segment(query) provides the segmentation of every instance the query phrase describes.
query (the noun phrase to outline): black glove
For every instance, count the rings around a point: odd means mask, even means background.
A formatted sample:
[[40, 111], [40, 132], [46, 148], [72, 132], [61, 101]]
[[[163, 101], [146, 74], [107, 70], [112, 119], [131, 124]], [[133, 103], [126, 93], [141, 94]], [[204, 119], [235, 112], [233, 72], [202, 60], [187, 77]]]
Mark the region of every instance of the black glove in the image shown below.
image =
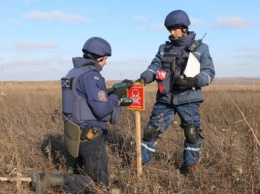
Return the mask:
[[127, 87], [130, 87], [135, 83], [131, 80], [125, 79], [120, 83], [126, 83]]
[[181, 78], [179, 77], [176, 81], [176, 83], [175, 83], [179, 88], [181, 90], [185, 90], [190, 89], [194, 87], [198, 87], [198, 79], [195, 77], [187, 77]]
[[117, 87], [113, 89], [115, 90], [111, 93], [117, 95], [119, 100], [120, 98], [121, 100], [121, 98], [126, 96], [127, 94], [127, 92], [126, 87]]
[[133, 102], [133, 100], [127, 97], [124, 97], [120, 99], [119, 105], [122, 106], [130, 106]]
[[141, 77], [134, 82], [136, 83], [140, 83], [146, 85], [147, 83], [146, 78], [142, 77]]

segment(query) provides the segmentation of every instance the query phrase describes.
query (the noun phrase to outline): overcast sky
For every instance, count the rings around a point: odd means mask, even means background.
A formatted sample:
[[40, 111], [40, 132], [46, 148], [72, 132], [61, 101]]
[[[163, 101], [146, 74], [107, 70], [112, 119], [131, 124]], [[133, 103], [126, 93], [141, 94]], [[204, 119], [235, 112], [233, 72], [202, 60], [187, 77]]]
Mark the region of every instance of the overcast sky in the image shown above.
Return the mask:
[[187, 0], [183, 1], [171, 0], [131, 0], [127, 1], [119, 0], [16, 0], [0, 0], [0, 33], [0, 46], [1, 50], [0, 55], [1, 79], [16, 81], [33, 80], [37, 81], [48, 80], [58, 80], [72, 68], [72, 57], [82, 56], [82, 46], [89, 37], [98, 36], [107, 40], [112, 45], [112, 56], [107, 60], [107, 64], [101, 73], [106, 80], [137, 79], [150, 63], [157, 52], [160, 45], [168, 40], [169, 33], [164, 26], [165, 17], [170, 12], [177, 9], [181, 9], [187, 12], [190, 17], [191, 23], [190, 30], [195, 32], [198, 39], [207, 33], [203, 42], [209, 45], [210, 52], [212, 56], [216, 71], [216, 77], [260, 77], [260, 16], [259, 12], [260, 6], [260, 0], [239, 1], [235, 0], [220, 0], [216, 1], [204, 0]]

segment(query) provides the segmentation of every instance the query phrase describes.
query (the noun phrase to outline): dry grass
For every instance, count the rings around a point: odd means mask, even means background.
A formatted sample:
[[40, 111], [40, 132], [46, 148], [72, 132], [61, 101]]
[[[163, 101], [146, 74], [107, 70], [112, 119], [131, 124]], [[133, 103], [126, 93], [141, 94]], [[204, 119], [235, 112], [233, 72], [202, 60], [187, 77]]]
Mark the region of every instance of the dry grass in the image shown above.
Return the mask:
[[[119, 124], [114, 126], [108, 124], [107, 127], [110, 131], [107, 147], [109, 158], [110, 180], [111, 188], [116, 187], [121, 189], [121, 193], [132, 194], [161, 194], [184, 193], [242, 193], [259, 193], [260, 189], [259, 134], [260, 119], [259, 115], [260, 105], [260, 79], [244, 79], [228, 80], [222, 79], [203, 89], [205, 100], [201, 107], [201, 112], [204, 140], [198, 168], [199, 187], [194, 187], [191, 181], [178, 172], [182, 161], [182, 153], [184, 136], [182, 130], [179, 126], [179, 118], [176, 117], [170, 128], [161, 137], [157, 154], [151, 163], [143, 168], [144, 173], [142, 177], [138, 177], [135, 169], [131, 169], [127, 164], [122, 165], [123, 161], [135, 154], [134, 141], [135, 128], [134, 119], [134, 113], [124, 108], [123, 116]], [[23, 176], [28, 177], [33, 173], [37, 171], [66, 173], [68, 167], [72, 162], [72, 158], [68, 156], [63, 145], [63, 125], [60, 113], [61, 109], [61, 94], [59, 82], [8, 82], [0, 87], [1, 91], [0, 102], [0, 124], [1, 128], [0, 141], [0, 176], [11, 177]], [[0, 182], [0, 194], [19, 193], [23, 194], [34, 193], [27, 182]], [[148, 120], [155, 98], [156, 84], [146, 86], [146, 110], [141, 113], [141, 125], [144, 126]]]

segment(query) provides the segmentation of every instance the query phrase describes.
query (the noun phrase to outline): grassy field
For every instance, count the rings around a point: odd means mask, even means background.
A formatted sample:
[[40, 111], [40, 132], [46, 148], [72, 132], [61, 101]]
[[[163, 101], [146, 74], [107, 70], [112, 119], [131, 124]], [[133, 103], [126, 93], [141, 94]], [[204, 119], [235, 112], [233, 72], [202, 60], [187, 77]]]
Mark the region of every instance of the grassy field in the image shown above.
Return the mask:
[[[184, 134], [181, 128], [178, 116], [175, 117], [174, 121], [168, 130], [162, 134], [158, 143], [159, 149], [151, 163], [143, 167], [143, 176], [138, 178], [136, 170], [129, 167], [124, 161], [135, 154], [135, 129], [134, 112], [124, 108], [122, 117], [119, 124], [114, 126], [107, 124], [110, 134], [108, 140], [107, 149], [109, 158], [110, 186], [120, 188], [122, 194], [147, 194], [202, 193], [223, 194], [238, 193], [245, 194], [250, 193], [255, 194], [260, 192], [260, 163], [259, 159], [260, 151], [260, 136], [259, 132], [260, 124], [260, 79], [243, 79], [216, 79], [213, 84], [203, 89], [205, 100], [201, 107], [202, 126], [204, 139], [202, 147], [201, 156], [199, 160], [197, 176], [199, 181], [199, 186], [195, 187], [192, 181], [180, 174], [179, 169], [182, 162], [182, 157]], [[63, 124], [61, 114], [61, 98], [60, 81], [55, 82], [6, 82], [0, 86], [1, 95], [0, 100], [0, 124], [1, 128], [0, 139], [0, 177], [30, 177], [32, 173], [37, 172], [66, 173], [73, 160], [67, 153], [63, 144]], [[31, 190], [28, 182], [12, 181], [13, 182], [0, 181], [0, 194], [7, 194], [17, 193], [22, 194], [35, 193]], [[156, 83], [145, 86], [146, 94], [146, 109], [141, 114], [141, 126], [145, 126], [155, 101]], [[48, 193], [66, 193], [53, 190]], [[112, 85], [112, 82], [107, 82], [108, 87]]]

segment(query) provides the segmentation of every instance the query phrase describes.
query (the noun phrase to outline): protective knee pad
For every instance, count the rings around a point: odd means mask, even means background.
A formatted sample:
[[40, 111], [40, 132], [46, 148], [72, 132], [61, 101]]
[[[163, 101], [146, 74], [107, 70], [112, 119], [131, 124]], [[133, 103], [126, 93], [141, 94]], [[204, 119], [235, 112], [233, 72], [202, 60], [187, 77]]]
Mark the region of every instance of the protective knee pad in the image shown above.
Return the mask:
[[200, 128], [196, 126], [192, 125], [191, 125], [184, 127], [184, 132], [186, 139], [187, 142], [192, 144], [196, 144], [198, 142], [200, 135]]
[[144, 129], [143, 135], [143, 139], [148, 142], [153, 142], [157, 141], [159, 134], [159, 128], [154, 127], [150, 122], [149, 122]]

